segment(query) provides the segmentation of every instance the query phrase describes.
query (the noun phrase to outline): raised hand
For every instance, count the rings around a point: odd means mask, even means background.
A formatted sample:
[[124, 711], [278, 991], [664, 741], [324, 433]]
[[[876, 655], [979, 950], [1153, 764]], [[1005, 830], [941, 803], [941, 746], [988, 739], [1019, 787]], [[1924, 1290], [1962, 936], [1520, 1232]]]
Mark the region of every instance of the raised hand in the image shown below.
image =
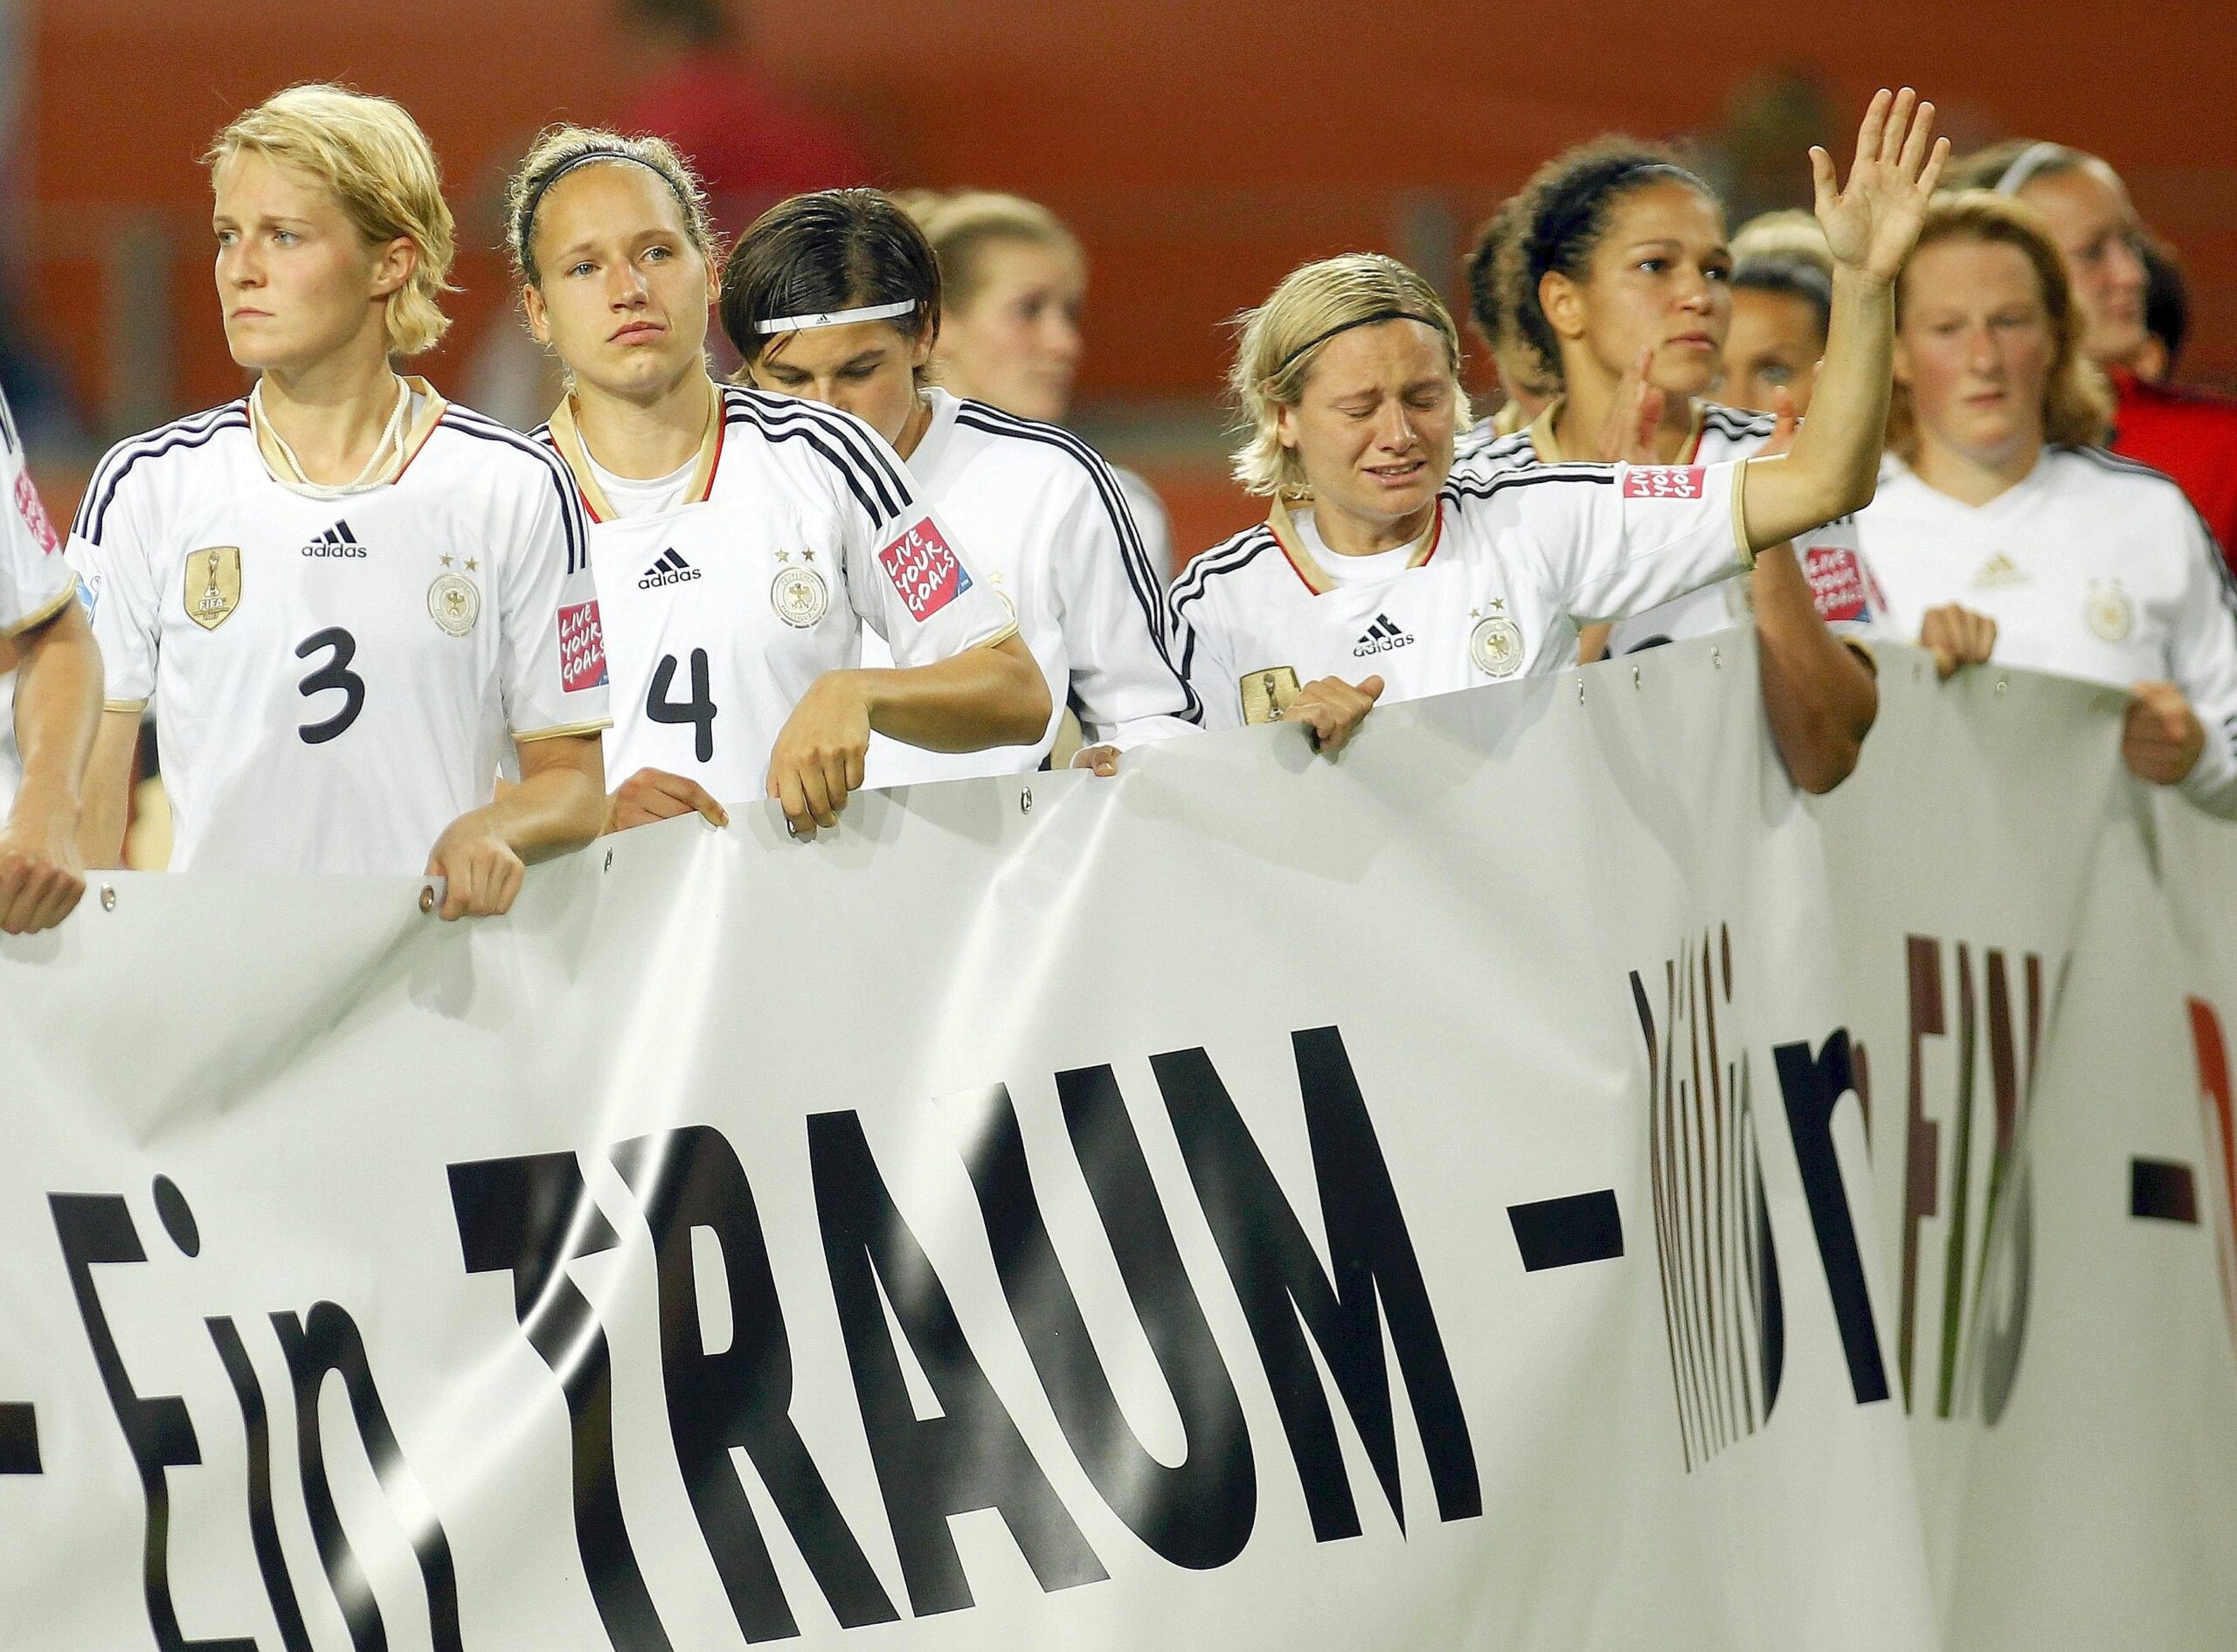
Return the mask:
[[1647, 382], [1654, 352], [1649, 348], [1644, 349], [1621, 377], [1603, 426], [1597, 435], [1597, 451], [1593, 456], [1603, 463], [1623, 462], [1648, 465], [1659, 463], [1655, 444], [1665, 407], [1665, 392]]
[[1907, 86], [1894, 94], [1883, 88], [1874, 96], [1860, 124], [1855, 158], [1846, 186], [1838, 187], [1832, 158], [1822, 147], [1811, 149], [1817, 217], [1824, 229], [1834, 259], [1843, 269], [1883, 284], [1892, 282], [1918, 237], [1925, 212], [1950, 153], [1948, 139], [1933, 139], [1935, 107]]
[[1785, 386], [1775, 386], [1772, 391], [1774, 425], [1771, 434], [1757, 453], [1763, 457], [1781, 456], [1790, 451], [1800, 425], [1800, 418], [1796, 412], [1790, 393]]

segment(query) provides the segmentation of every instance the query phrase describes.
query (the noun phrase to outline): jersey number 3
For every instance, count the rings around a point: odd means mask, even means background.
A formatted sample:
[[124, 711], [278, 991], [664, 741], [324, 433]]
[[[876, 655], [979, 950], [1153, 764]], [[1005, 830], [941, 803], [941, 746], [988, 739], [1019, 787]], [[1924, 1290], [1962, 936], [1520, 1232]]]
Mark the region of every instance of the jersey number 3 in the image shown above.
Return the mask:
[[648, 718], [657, 723], [695, 725], [694, 750], [696, 759], [703, 764], [712, 760], [714, 747], [711, 728], [718, 711], [711, 697], [709, 654], [703, 649], [694, 649], [690, 655], [690, 699], [678, 702], [668, 699], [679, 661], [675, 655], [664, 655], [658, 662], [648, 687], [645, 709]]
[[306, 659], [324, 649], [332, 649], [332, 657], [301, 681], [298, 690], [308, 698], [326, 690], [339, 689], [346, 697], [340, 709], [322, 721], [300, 725], [298, 732], [304, 743], [315, 745], [334, 740], [354, 724], [363, 710], [365, 696], [364, 680], [349, 668], [357, 646], [351, 632], [336, 626], [315, 633], [298, 645], [294, 652], [298, 659]]

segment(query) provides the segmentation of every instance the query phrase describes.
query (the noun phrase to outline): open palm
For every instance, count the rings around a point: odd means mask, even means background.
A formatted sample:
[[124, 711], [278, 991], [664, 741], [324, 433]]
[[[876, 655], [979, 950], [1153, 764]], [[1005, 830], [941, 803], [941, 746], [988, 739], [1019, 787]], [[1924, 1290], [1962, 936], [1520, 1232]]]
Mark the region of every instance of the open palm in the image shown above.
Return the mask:
[[1854, 162], [1846, 187], [1839, 187], [1832, 156], [1820, 147], [1811, 149], [1816, 211], [1834, 259], [1843, 266], [1881, 282], [1892, 281], [1915, 242], [1949, 153], [1949, 141], [1933, 139], [1935, 108], [1908, 87], [1895, 93], [1882, 88], [1874, 97], [1860, 124]]

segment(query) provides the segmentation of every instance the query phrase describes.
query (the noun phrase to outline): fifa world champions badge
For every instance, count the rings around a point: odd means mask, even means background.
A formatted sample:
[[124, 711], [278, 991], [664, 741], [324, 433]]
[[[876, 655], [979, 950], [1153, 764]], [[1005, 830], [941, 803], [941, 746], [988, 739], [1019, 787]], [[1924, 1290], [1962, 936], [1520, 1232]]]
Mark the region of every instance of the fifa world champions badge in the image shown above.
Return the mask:
[[1244, 721], [1248, 725], [1277, 722], [1299, 694], [1300, 686], [1297, 671], [1290, 666], [1264, 667], [1243, 674], [1238, 681]]
[[241, 551], [238, 546], [222, 546], [193, 550], [186, 559], [183, 598], [184, 611], [193, 622], [205, 630], [213, 630], [229, 618], [239, 604], [242, 595]]

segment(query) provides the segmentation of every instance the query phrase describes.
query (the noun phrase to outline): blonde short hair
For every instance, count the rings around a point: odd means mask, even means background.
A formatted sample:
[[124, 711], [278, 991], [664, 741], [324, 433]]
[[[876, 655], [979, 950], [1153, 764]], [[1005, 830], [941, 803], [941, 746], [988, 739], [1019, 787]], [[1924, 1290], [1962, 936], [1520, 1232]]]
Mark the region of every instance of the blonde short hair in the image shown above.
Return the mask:
[[1782, 209], [1760, 214], [1742, 225], [1731, 238], [1730, 251], [1735, 264], [1753, 259], [1797, 259], [1815, 265], [1830, 276], [1834, 264], [1823, 226], [1811, 211], [1796, 209]]
[[946, 305], [952, 314], [970, 308], [984, 281], [986, 250], [1005, 240], [1055, 247], [1083, 257], [1077, 238], [1054, 212], [1039, 204], [1015, 195], [972, 189], [950, 192], [918, 190], [897, 193], [891, 197], [918, 225], [937, 255]]
[[1409, 319], [1433, 327], [1444, 340], [1451, 373], [1457, 424], [1465, 425], [1470, 418], [1468, 397], [1460, 379], [1462, 349], [1457, 326], [1431, 283], [1396, 259], [1382, 254], [1354, 253], [1306, 264], [1285, 277], [1264, 303], [1236, 317], [1240, 340], [1228, 384], [1246, 439], [1232, 460], [1232, 473], [1246, 492], [1263, 496], [1301, 496], [1307, 487], [1298, 454], [1278, 440], [1279, 410], [1298, 404], [1312, 367], [1329, 340], [1341, 331], [1380, 319]]
[[[1944, 242], [1970, 241], [2012, 246], [2023, 253], [2033, 269], [2053, 339], [2054, 351], [2044, 392], [2044, 439], [2052, 445], [2091, 446], [2102, 444], [2109, 431], [2113, 404], [2109, 385], [2081, 349], [2084, 321], [2074, 301], [2064, 260], [2036, 213], [2019, 201], [1977, 188], [1937, 197], [1930, 203], [1920, 236], [1898, 277], [1894, 290], [1895, 324], [1901, 328], [1910, 265], [1927, 247]], [[1908, 461], [1917, 458], [1918, 434], [1910, 391], [1899, 382], [1893, 388], [1887, 427], [1887, 446]]]
[[432, 349], [450, 326], [439, 304], [446, 290], [455, 248], [455, 224], [442, 193], [440, 167], [426, 136], [401, 105], [326, 83], [289, 87], [241, 114], [218, 134], [202, 161], [213, 169], [246, 150], [308, 172], [332, 191], [361, 237], [376, 246], [402, 237], [412, 242], [418, 253], [412, 273], [386, 300], [384, 321], [390, 353], [405, 358]]

